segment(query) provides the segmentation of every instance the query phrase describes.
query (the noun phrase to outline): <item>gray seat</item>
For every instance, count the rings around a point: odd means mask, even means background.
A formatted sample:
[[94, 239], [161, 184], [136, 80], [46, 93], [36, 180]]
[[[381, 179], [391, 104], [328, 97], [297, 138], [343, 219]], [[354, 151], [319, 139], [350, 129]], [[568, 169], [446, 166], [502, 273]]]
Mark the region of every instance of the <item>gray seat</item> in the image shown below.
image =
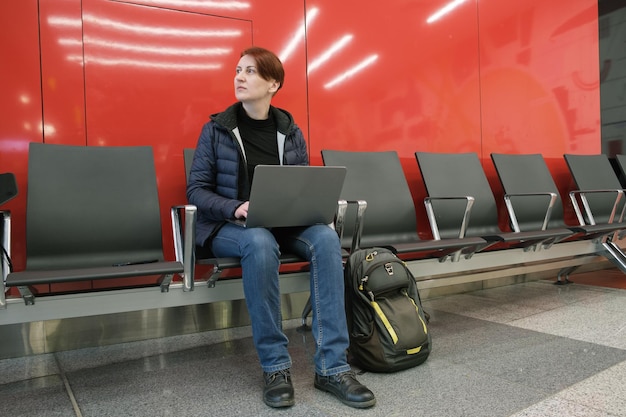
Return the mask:
[[570, 192], [570, 197], [579, 221], [581, 225], [604, 225], [609, 229], [617, 230], [626, 227], [623, 223], [623, 213], [625, 200], [622, 186], [607, 156], [603, 154], [591, 155], [583, 155], [565, 154], [564, 157], [577, 189]]
[[[493, 153], [491, 157], [504, 190], [510, 219], [517, 219], [520, 230], [532, 230], [543, 226], [547, 214], [548, 221], [545, 227], [551, 229], [566, 228], [577, 234], [577, 238], [596, 238], [611, 233], [615, 230], [615, 226], [606, 224], [589, 225], [583, 224], [570, 226], [565, 223], [563, 206], [558, 189], [543, 157], [541, 154], [499, 154]], [[550, 197], [554, 198], [553, 207], [549, 208], [547, 204]]]
[[[568, 229], [544, 229], [539, 225], [534, 228], [527, 228], [517, 231], [504, 231], [500, 228], [497, 203], [480, 161], [476, 153], [438, 153], [416, 152], [416, 157], [431, 204], [432, 217], [436, 220], [434, 233], [438, 233], [442, 236], [458, 236], [460, 232], [468, 236], [479, 236], [493, 244], [504, 243], [511, 247], [519, 247], [536, 250], [543, 247], [548, 247], [556, 241], [572, 234]], [[474, 202], [465, 231], [460, 228], [467, 198], [473, 198]]]
[[[367, 208], [362, 222], [356, 221], [356, 210], [350, 210], [346, 213], [344, 231], [343, 247], [371, 247], [380, 246], [391, 247], [398, 253], [423, 252], [432, 252], [432, 255], [444, 259], [450, 255], [463, 253], [468, 256], [487, 243], [479, 237], [469, 238], [460, 238], [456, 236], [447, 236], [443, 239], [421, 239], [418, 234], [416, 211], [410, 190], [396, 151], [364, 152], [328, 150], [321, 150], [324, 164], [330, 166], [347, 166], [347, 174], [341, 194], [341, 198], [350, 202], [366, 201]], [[357, 242], [349, 240], [351, 236], [357, 236]], [[355, 226], [361, 224], [362, 230], [354, 230]], [[452, 259], [458, 259], [457, 255]]]
[[[35, 301], [28, 287], [32, 285], [146, 276], [155, 276], [155, 285], [160, 285], [162, 291], [167, 291], [174, 274], [184, 274], [182, 262], [164, 260], [160, 210], [152, 148], [147, 146], [123, 147], [72, 146], [31, 143], [29, 148], [26, 220], [26, 267], [23, 271], [8, 273], [5, 285], [19, 287], [28, 304]], [[127, 285], [134, 286], [133, 281], [129, 280]]]

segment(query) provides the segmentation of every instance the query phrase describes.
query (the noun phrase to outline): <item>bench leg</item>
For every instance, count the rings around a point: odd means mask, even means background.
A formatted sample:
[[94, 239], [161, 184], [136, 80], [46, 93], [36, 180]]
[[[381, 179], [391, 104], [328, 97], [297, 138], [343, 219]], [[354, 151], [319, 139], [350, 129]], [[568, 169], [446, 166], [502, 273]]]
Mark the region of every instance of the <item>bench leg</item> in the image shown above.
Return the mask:
[[[557, 281], [553, 284], [558, 285], [565, 285], [570, 284], [573, 282], [569, 280], [569, 275], [575, 270], [579, 268], [578, 264], [577, 266], [574, 266], [563, 268], [559, 271], [557, 278]], [[564, 276], [564, 279], [561, 278]]]
[[166, 274], [161, 277], [160, 284], [160, 288], [162, 293], [169, 292], [170, 285], [172, 281], [173, 277], [173, 274]]
[[212, 273], [208, 279], [207, 284], [209, 288], [214, 288], [216, 284], [216, 282], [219, 278], [223, 270], [222, 269], [219, 265], [215, 265]]
[[17, 288], [25, 303], [25, 305], [34, 305], [35, 303], [35, 298], [29, 287], [25, 286], [18, 286]]

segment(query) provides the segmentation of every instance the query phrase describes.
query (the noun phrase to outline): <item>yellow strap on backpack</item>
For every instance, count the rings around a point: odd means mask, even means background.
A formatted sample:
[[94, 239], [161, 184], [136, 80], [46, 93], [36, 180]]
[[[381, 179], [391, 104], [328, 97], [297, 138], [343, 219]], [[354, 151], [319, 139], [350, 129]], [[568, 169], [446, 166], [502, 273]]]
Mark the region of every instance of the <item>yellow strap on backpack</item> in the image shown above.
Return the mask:
[[411, 301], [415, 307], [417, 312], [418, 312], [418, 316], [423, 326], [424, 333], [427, 334], [428, 334], [428, 332], [426, 324], [419, 313], [419, 308], [416, 304], [414, 300], [410, 297], [408, 297]]
[[392, 339], [395, 345], [398, 341], [398, 336], [380, 307], [377, 302], [371, 300], [371, 304], [374, 309], [386, 328]]

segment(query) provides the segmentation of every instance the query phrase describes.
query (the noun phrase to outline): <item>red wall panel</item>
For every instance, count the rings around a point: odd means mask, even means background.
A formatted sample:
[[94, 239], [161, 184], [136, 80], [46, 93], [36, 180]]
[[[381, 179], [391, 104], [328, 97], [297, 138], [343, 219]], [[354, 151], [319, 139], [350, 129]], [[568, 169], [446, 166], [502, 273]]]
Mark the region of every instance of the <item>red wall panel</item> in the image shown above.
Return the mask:
[[42, 86], [44, 139], [45, 143], [80, 145], [86, 145], [85, 128], [85, 95], [83, 73], [83, 42], [81, 4], [74, 0], [39, 0], [40, 26], [41, 68]]
[[[309, 70], [309, 96], [311, 120], [311, 135], [313, 154], [325, 147], [361, 150], [397, 150], [402, 157], [411, 158], [414, 151], [480, 150], [480, 114], [477, 43], [477, 14], [475, 1], [467, 2], [443, 17], [431, 22], [430, 18], [448, 2], [438, 0], [412, 2], [392, 0], [385, 3], [385, 14], [381, 13], [379, 2], [363, 2], [356, 9], [347, 3], [328, 0], [307, 3], [308, 12], [316, 10], [318, 16], [307, 30], [308, 63], [315, 66]], [[337, 51], [319, 66], [314, 65], [334, 47]]]
[[498, 196], [501, 192], [489, 155], [494, 152], [507, 153], [542, 153], [545, 158], [561, 192], [568, 221], [576, 223], [568, 193], [574, 186], [562, 156], [566, 153], [599, 153], [601, 148], [597, 1], [593, 0], [563, 0], [547, 2], [539, 0], [525, 0], [524, 2], [506, 3], [487, 1], [479, 1], [480, 88], [481, 96], [481, 143], [485, 169]]
[[0, 172], [15, 172], [18, 185], [18, 196], [0, 208], [11, 211], [12, 219], [12, 257], [15, 268], [23, 268], [25, 264], [24, 252], [25, 242], [25, 202], [27, 179], [27, 160], [28, 142], [42, 142], [42, 102], [41, 87], [38, 12], [38, 0], [25, 0], [21, 1], [0, 1], [0, 87], [0, 160]]
[[547, 2], [539, 0], [527, 0], [504, 5], [500, 2], [482, 1], [479, 6], [480, 24], [479, 38], [481, 71], [480, 76], [483, 156], [487, 157], [491, 152], [541, 153], [546, 157], [561, 157], [563, 153], [598, 153], [600, 149], [600, 135], [597, 3], [589, 0], [564, 0]]

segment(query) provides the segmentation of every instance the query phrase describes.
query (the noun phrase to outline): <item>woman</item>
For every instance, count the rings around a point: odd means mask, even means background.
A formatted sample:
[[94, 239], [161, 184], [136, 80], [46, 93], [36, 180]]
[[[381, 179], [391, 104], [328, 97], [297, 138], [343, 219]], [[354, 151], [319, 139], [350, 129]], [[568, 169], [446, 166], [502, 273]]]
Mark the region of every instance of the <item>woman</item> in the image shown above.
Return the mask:
[[339, 238], [333, 229], [325, 225], [282, 229], [244, 228], [227, 220], [247, 217], [249, 193], [255, 166], [261, 164], [307, 165], [309, 160], [303, 135], [288, 112], [270, 105], [274, 95], [284, 84], [284, 69], [276, 54], [263, 48], [253, 47], [242, 51], [234, 79], [235, 95], [238, 101], [221, 113], [214, 114], [204, 126], [198, 141], [190, 173], [187, 195], [189, 202], [198, 207], [197, 244], [208, 247], [216, 257], [241, 257], [243, 284], [247, 307], [251, 319], [253, 338], [264, 376], [263, 401], [271, 407], [288, 407], [294, 404], [294, 392], [290, 373], [291, 359], [287, 349], [288, 340], [282, 329], [279, 284], [279, 249], [296, 254], [310, 261], [312, 318], [312, 330], [316, 345], [314, 387], [335, 395], [344, 403], [355, 408], [366, 408], [375, 405], [375, 395], [357, 380], [347, 361], [346, 352], [349, 342], [344, 307], [343, 271]]

